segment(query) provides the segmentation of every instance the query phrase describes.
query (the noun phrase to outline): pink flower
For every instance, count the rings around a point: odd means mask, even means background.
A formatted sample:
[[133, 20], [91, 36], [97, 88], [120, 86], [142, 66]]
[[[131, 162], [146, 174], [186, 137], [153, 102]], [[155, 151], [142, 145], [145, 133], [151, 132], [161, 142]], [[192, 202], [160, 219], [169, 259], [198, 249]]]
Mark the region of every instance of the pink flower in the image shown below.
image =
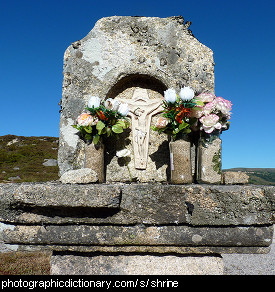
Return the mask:
[[78, 125], [83, 126], [96, 125], [97, 123], [97, 119], [96, 119], [89, 114], [87, 113], [82, 113], [79, 117], [78, 115], [77, 121]]
[[216, 109], [220, 111], [220, 112], [226, 116], [228, 116], [230, 117], [231, 112], [230, 114], [230, 112], [232, 108], [232, 106], [231, 102], [221, 97], [217, 97], [215, 100], [216, 105]]
[[209, 115], [209, 114], [214, 112], [216, 107], [216, 103], [215, 100], [211, 102], [210, 102], [205, 105], [203, 109], [204, 115]]
[[222, 126], [220, 122], [219, 121], [219, 116], [218, 116], [215, 114], [209, 114], [211, 115], [207, 115], [200, 118], [200, 121], [202, 124], [201, 130], [202, 129], [207, 133], [211, 133], [216, 129], [221, 129]]
[[200, 101], [205, 102], [212, 102], [214, 100], [215, 96], [213, 93], [204, 92], [200, 94], [197, 97]]
[[155, 127], [161, 129], [165, 128], [168, 124], [169, 122], [169, 120], [168, 119], [163, 117], [159, 117], [159, 118], [156, 123]]

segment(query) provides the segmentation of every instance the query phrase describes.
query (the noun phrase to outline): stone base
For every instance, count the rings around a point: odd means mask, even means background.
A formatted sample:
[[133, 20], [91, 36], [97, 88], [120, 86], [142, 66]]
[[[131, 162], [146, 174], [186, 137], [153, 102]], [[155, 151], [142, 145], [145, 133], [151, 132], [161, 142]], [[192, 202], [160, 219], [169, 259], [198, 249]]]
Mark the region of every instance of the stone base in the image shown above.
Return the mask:
[[105, 255], [85, 256], [63, 255], [56, 255], [52, 257], [51, 264], [51, 274], [54, 275], [222, 275], [224, 272], [223, 258], [216, 256], [175, 256], [169, 255], [165, 256], [145, 255]]

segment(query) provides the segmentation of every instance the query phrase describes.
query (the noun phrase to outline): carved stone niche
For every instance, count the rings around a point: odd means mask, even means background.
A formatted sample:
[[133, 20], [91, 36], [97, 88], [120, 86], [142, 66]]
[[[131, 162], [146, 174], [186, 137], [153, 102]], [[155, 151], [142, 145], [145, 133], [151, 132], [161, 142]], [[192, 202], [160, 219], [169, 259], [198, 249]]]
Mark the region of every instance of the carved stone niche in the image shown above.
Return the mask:
[[[130, 110], [128, 117], [131, 124], [128, 130], [123, 133], [118, 140], [111, 138], [105, 144], [105, 156], [106, 178], [106, 182], [113, 182], [118, 181], [123, 182], [132, 180], [142, 182], [150, 182], [154, 181], [161, 182], [166, 182], [169, 178], [169, 148], [167, 136], [164, 134], [160, 135], [151, 129], [151, 125], [154, 125], [159, 116], [162, 109], [163, 93], [167, 88], [162, 82], [151, 76], [139, 74], [133, 74], [123, 78], [110, 89], [107, 96], [128, 103]], [[131, 153], [129, 157], [119, 158], [116, 156], [116, 152], [123, 149], [128, 149]]]

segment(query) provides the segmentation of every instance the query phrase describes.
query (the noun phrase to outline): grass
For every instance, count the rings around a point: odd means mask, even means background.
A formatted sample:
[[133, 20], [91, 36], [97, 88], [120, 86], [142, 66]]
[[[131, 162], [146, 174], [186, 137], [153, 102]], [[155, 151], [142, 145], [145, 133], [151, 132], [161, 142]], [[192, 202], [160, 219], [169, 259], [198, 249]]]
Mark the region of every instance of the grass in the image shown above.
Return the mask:
[[43, 166], [45, 159], [57, 159], [58, 145], [58, 138], [54, 137], [29, 137], [10, 135], [0, 136], [0, 182], [20, 182], [49, 181], [58, 179], [58, 166]]
[[0, 253], [0, 275], [50, 275], [50, 261], [51, 253], [47, 252], [7, 252], [5, 253]]

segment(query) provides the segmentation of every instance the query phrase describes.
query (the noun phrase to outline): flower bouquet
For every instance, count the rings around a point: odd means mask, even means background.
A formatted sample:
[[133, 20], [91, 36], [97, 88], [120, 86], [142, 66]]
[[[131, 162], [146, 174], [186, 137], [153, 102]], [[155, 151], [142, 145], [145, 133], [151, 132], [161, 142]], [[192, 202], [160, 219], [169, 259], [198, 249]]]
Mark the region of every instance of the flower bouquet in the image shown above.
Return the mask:
[[[191, 115], [193, 110], [198, 104], [195, 98], [194, 91], [189, 87], [181, 88], [179, 95], [177, 94], [175, 90], [171, 88], [165, 91], [164, 94], [163, 109], [162, 116], [158, 119], [156, 123], [152, 128], [154, 131], [158, 131], [160, 133], [165, 133], [170, 136], [171, 136], [173, 140], [176, 140], [187, 134], [191, 133], [191, 126], [196, 123], [196, 118]], [[199, 102], [199, 104], [203, 104]]]
[[76, 124], [72, 126], [78, 130], [79, 130], [80, 137], [86, 142], [92, 142], [96, 145], [100, 141], [102, 136], [106, 136], [108, 137], [113, 135], [117, 136], [129, 127], [130, 123], [126, 117], [129, 111], [128, 104], [122, 103], [116, 100], [109, 98], [103, 102], [99, 97], [95, 96], [91, 96], [88, 102], [86, 110], [82, 114], [77, 117]]
[[210, 140], [215, 138], [220, 135], [221, 132], [229, 129], [230, 123], [228, 120], [231, 118], [232, 105], [230, 101], [225, 99], [221, 97], [217, 97], [212, 93], [204, 92], [197, 96], [197, 105], [193, 109], [191, 115], [192, 118], [196, 118], [197, 120], [196, 124], [194, 125], [193, 130], [200, 130], [201, 138], [206, 142], [211, 142]]
[[187, 183], [192, 183], [193, 179], [191, 165], [191, 150], [189, 137], [187, 137], [187, 134], [191, 133], [191, 126], [196, 122], [196, 118], [191, 117], [192, 110], [197, 104], [193, 90], [189, 87], [185, 87], [180, 89], [179, 96], [174, 89], [169, 89], [164, 92], [164, 96], [162, 116], [160, 117], [155, 125], [152, 129], [161, 133], [165, 133], [171, 137], [172, 141], [169, 143], [170, 155], [171, 182], [176, 184]]

